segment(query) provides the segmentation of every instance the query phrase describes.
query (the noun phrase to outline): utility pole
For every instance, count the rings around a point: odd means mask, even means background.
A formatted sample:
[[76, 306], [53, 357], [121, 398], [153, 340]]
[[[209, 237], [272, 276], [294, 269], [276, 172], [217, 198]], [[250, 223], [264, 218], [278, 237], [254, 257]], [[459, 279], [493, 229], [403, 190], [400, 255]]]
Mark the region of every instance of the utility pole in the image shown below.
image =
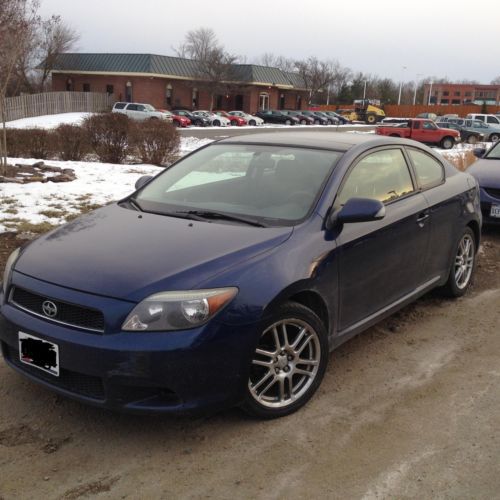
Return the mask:
[[427, 105], [430, 105], [431, 104], [431, 100], [432, 90], [433, 82], [431, 79], [430, 84], [429, 93], [428, 97], [428, 101]]
[[402, 68], [403, 71], [402, 72], [403, 75], [402, 78], [400, 82], [399, 92], [398, 101], [398, 105], [402, 104], [401, 103], [402, 88], [403, 84], [404, 72], [407, 68], [408, 67], [404, 66]]
[[415, 87], [413, 99], [413, 106], [417, 105], [416, 104], [416, 98], [418, 86], [419, 77], [423, 75], [419, 74], [417, 74], [416, 77]]

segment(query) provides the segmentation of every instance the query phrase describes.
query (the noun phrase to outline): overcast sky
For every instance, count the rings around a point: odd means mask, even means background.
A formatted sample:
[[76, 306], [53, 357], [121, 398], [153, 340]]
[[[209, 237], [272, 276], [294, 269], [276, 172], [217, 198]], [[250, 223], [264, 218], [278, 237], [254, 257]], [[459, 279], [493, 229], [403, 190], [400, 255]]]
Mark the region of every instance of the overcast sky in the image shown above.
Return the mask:
[[461, 0], [310, 0], [297, 1], [283, 0], [149, 0], [41, 0], [40, 13], [44, 16], [58, 14], [80, 34], [77, 52], [126, 52], [174, 55], [172, 47], [177, 46], [187, 31], [203, 26], [213, 28], [228, 52], [246, 57], [249, 63], [266, 51], [298, 60], [313, 55], [321, 59], [335, 59], [354, 70], [406, 81], [415, 80], [418, 75], [446, 77], [452, 80], [473, 79], [485, 84], [500, 75], [500, 0], [467, 1]]

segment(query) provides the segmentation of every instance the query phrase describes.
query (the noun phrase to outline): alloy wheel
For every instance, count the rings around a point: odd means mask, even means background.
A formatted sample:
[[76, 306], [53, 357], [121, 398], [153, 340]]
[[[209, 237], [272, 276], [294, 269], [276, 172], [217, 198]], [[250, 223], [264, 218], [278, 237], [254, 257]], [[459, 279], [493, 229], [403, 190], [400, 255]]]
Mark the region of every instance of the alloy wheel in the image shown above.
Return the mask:
[[460, 289], [466, 288], [471, 278], [474, 265], [474, 257], [475, 251], [473, 238], [468, 234], [464, 234], [458, 246], [456, 257], [455, 256], [454, 273], [456, 286]]

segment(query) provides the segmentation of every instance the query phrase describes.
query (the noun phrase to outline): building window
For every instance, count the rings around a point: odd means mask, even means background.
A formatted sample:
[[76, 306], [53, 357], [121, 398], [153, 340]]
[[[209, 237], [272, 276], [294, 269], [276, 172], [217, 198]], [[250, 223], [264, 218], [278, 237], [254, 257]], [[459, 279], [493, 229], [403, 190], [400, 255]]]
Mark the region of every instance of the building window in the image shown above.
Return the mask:
[[453, 99], [451, 102], [452, 105], [460, 105], [460, 99]]
[[459, 91], [455, 91], [454, 94], [454, 96], [459, 97], [461, 94], [461, 92]]
[[132, 84], [129, 80], [126, 84], [125, 89], [125, 101], [128, 102], [132, 102], [132, 95], [133, 97], [132, 90], [133, 92], [132, 85]]
[[449, 96], [449, 91], [443, 91], [443, 96]]
[[297, 110], [301, 110], [302, 108], [302, 96], [299, 94], [296, 99], [296, 108]]
[[269, 94], [264, 92], [259, 94], [259, 110], [265, 110], [269, 109]]
[[88, 83], [84, 83], [83, 86], [83, 92], [90, 92], [90, 84]]
[[223, 96], [221, 95], [217, 95], [216, 97], [216, 101], [215, 108], [218, 109], [218, 110], [223, 108]]
[[279, 109], [285, 109], [285, 97], [284, 93], [281, 93], [280, 96], [279, 105]]
[[449, 99], [441, 99], [440, 104], [444, 105], [445, 104], [449, 104]]
[[172, 86], [170, 83], [166, 85], [166, 95], [165, 93], [166, 105], [168, 106], [172, 106], [173, 98], [172, 94], [173, 90]]
[[465, 97], [472, 97], [472, 92], [470, 91], [466, 91], [465, 93]]
[[74, 89], [74, 87], [73, 82], [71, 78], [68, 78], [66, 82], [66, 91], [73, 91]]
[[106, 92], [108, 95], [112, 95], [114, 92], [114, 86], [112, 85], [106, 85]]

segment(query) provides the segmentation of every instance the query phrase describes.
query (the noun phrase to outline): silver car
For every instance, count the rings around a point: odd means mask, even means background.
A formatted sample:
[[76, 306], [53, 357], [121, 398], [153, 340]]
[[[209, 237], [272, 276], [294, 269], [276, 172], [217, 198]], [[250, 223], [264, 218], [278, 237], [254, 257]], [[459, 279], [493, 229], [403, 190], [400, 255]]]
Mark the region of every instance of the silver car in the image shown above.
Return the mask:
[[171, 123], [173, 121], [171, 113], [157, 110], [150, 104], [140, 103], [136, 103], [116, 102], [112, 108], [112, 112], [124, 114], [131, 119], [141, 121], [152, 119], [160, 119]]

